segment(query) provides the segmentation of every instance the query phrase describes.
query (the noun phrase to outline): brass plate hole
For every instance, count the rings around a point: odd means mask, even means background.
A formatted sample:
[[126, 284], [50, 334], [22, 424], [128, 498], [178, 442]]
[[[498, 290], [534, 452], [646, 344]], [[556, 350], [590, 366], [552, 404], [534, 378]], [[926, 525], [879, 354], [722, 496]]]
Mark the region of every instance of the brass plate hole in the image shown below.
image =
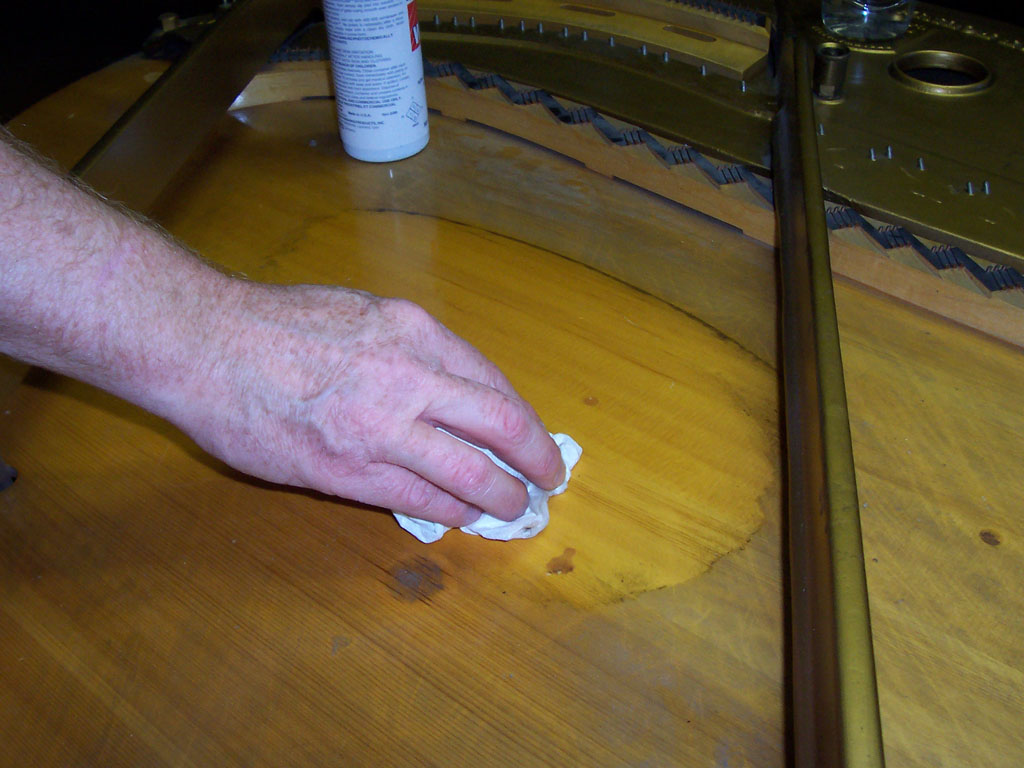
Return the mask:
[[923, 50], [906, 53], [896, 57], [891, 67], [891, 72], [896, 79], [917, 90], [929, 93], [945, 95], [959, 95], [976, 93], [985, 89], [991, 85], [992, 75], [988, 68], [981, 62], [963, 54], [947, 51]]
[[848, 58], [850, 54], [850, 50], [848, 46], [844, 44], [833, 42], [826, 42], [819, 45], [816, 50], [818, 54], [827, 59], [834, 60], [840, 60]]

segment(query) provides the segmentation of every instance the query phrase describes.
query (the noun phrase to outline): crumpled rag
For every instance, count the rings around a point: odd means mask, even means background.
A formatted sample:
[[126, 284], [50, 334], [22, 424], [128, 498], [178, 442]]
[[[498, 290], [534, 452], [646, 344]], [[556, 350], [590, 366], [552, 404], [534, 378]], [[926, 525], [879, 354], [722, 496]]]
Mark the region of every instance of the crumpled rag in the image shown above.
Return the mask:
[[[461, 527], [463, 532], [491, 539], [506, 541], [512, 539], [533, 537], [545, 528], [549, 520], [548, 499], [565, 491], [569, 482], [572, 470], [579, 460], [583, 449], [568, 435], [559, 433], [550, 435], [560, 449], [566, 471], [564, 482], [552, 491], [547, 491], [529, 481], [521, 474], [507, 465], [488, 450], [473, 446], [484, 453], [499, 467], [526, 484], [529, 500], [527, 511], [511, 523], [483, 513], [473, 524]], [[395, 517], [401, 527], [426, 544], [440, 539], [450, 528], [442, 524], [416, 519], [394, 511]]]

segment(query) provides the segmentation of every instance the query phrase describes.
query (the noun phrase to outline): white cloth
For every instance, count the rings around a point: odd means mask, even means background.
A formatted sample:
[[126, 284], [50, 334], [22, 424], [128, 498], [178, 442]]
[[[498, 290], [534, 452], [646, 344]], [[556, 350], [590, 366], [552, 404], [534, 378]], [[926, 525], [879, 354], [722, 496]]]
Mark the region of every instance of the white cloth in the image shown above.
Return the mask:
[[[533, 537], [545, 528], [549, 520], [548, 497], [565, 492], [571, 476], [571, 471], [581, 457], [582, 449], [572, 438], [564, 434], [551, 434], [553, 439], [560, 449], [566, 472], [565, 478], [561, 485], [551, 491], [547, 491], [529, 481], [521, 474], [507, 465], [488, 450], [474, 446], [480, 450], [502, 469], [525, 483], [529, 498], [527, 510], [518, 518], [510, 522], [503, 521], [484, 513], [473, 523], [460, 529], [464, 532], [492, 539], [506, 541], [512, 539]], [[394, 511], [395, 517], [401, 527], [426, 544], [440, 539], [450, 529], [442, 524], [412, 518]]]

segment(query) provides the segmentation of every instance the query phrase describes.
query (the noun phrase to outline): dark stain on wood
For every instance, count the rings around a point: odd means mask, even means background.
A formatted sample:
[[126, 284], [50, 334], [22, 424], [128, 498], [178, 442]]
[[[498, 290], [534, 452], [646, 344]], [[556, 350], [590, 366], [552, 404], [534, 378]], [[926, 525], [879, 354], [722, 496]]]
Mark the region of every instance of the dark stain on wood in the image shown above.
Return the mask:
[[4, 463], [2, 459], [0, 459], [0, 492], [13, 484], [17, 478], [18, 473], [14, 468]]
[[583, 399], [583, 403], [589, 406], [595, 406], [600, 402], [597, 398], [592, 396], [588, 396]]
[[1001, 544], [1001, 538], [997, 532], [988, 529], [980, 531], [979, 536], [983, 542], [991, 546], [997, 546]]
[[550, 575], [567, 574], [574, 570], [572, 559], [576, 552], [575, 548], [566, 548], [562, 555], [552, 558], [547, 565], [547, 573]]
[[442, 570], [439, 565], [428, 558], [420, 556], [394, 566], [390, 572], [391, 578], [390, 587], [402, 599], [412, 602], [419, 600], [428, 602], [431, 597], [444, 589]]

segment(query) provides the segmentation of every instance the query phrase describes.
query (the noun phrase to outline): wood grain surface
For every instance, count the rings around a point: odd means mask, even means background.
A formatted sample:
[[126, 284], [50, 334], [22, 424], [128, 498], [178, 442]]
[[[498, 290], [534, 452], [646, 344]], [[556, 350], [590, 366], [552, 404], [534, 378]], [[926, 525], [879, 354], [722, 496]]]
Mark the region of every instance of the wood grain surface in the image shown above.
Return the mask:
[[[552, 428], [576, 436], [585, 452], [568, 492], [552, 501], [551, 527], [534, 540], [498, 544], [452, 532], [435, 545], [421, 545], [380, 511], [250, 480], [213, 461], [167, 424], [96, 390], [37, 370], [0, 401], [0, 452], [22, 475], [0, 498], [0, 763], [12, 765], [652, 765], [774, 766], [784, 764], [783, 594], [780, 559], [780, 460], [772, 251], [731, 228], [509, 136], [435, 115], [429, 149], [413, 159], [380, 167], [347, 160], [337, 143], [332, 103], [319, 101], [261, 106], [234, 112], [157, 207], [157, 219], [208, 258], [260, 280], [337, 283], [415, 299], [497, 361]], [[1024, 356], [1011, 347], [840, 281], [837, 290], [865, 535], [888, 764], [1019, 766], [1024, 608], [1020, 461]], [[144, 77], [128, 61], [116, 80], [84, 82], [23, 115], [12, 127], [52, 154], [69, 141], [65, 116], [130, 98]], [[665, 290], [656, 298], [607, 275], [658, 268]], [[579, 263], [596, 252], [610, 266], [605, 272]]]
[[[471, 89], [454, 75], [427, 78], [429, 105], [447, 117], [479, 123], [547, 148], [586, 165], [590, 170], [628, 182], [737, 228], [765, 245], [775, 245], [776, 225], [773, 207], [746, 182], [722, 184], [694, 163], [668, 165], [644, 144], [614, 145], [590, 122], [569, 124], [555, 118], [546, 106], [535, 102], [516, 104], [495, 88]], [[1024, 349], [1024, 290], [1016, 288], [992, 292], [964, 267], [937, 270], [911, 247], [882, 248], [860, 225], [831, 230], [829, 235], [833, 274]], [[236, 109], [270, 103], [328, 97], [333, 94], [327, 61], [279, 62], [257, 75], [235, 101]], [[672, 302], [663, 290], [664, 275], [650, 275], [649, 265], [623, 273], [623, 265], [596, 264], [592, 257], [582, 260]], [[637, 130], [635, 126], [602, 115], [603, 119], [623, 131]], [[562, 98], [559, 102], [565, 110], [588, 108]], [[660, 138], [661, 147], [674, 146], [674, 142]]]

